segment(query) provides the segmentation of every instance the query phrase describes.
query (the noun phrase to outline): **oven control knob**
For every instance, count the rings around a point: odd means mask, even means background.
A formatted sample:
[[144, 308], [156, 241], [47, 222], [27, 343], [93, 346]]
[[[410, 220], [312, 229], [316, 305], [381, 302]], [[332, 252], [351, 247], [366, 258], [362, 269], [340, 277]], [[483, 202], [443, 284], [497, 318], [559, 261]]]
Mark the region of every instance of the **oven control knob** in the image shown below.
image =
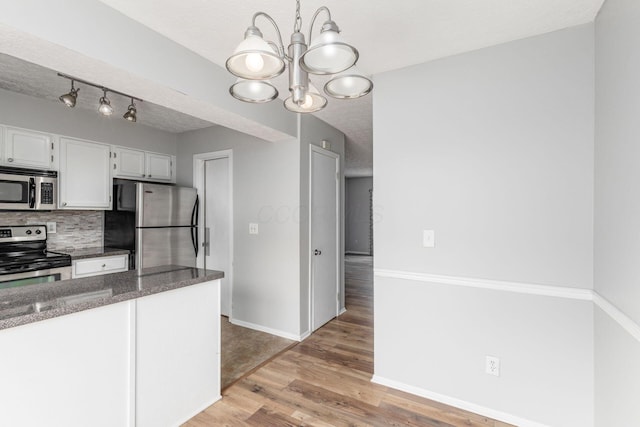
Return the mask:
[[26, 230], [26, 234], [29, 235], [33, 234], [32, 233], [32, 231], [30, 230]]
[[37, 231], [36, 229], [36, 234], [38, 234], [38, 235], [42, 233], [42, 232], [39, 228]]

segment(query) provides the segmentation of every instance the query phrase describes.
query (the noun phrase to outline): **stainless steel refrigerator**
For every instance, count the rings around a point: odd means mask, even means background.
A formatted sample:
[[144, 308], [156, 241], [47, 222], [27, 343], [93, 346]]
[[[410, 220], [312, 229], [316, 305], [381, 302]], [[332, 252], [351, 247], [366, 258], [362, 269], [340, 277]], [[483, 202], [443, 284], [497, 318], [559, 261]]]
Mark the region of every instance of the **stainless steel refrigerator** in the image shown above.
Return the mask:
[[167, 265], [174, 265], [195, 267], [198, 250], [198, 211], [199, 199], [194, 188], [120, 180], [114, 180], [114, 201], [112, 210], [104, 212], [104, 246], [130, 250], [130, 268], [140, 271], [145, 268]]

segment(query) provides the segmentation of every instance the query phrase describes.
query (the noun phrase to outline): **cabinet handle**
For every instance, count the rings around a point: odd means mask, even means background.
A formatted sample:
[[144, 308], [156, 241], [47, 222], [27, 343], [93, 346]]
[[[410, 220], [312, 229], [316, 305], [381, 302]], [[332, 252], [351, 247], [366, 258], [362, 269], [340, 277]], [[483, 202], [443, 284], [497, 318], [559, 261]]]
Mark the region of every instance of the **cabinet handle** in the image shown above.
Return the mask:
[[61, 205], [66, 206], [67, 206], [67, 202], [65, 202]]
[[153, 175], [148, 175], [149, 178], [153, 177], [151, 176]]
[[144, 174], [140, 175], [144, 178], [146, 175]]
[[8, 162], [12, 162], [15, 160], [12, 158], [8, 158], [8, 160], [7, 158]]
[[103, 263], [102, 268], [105, 268], [106, 266], [106, 264], [104, 264]]

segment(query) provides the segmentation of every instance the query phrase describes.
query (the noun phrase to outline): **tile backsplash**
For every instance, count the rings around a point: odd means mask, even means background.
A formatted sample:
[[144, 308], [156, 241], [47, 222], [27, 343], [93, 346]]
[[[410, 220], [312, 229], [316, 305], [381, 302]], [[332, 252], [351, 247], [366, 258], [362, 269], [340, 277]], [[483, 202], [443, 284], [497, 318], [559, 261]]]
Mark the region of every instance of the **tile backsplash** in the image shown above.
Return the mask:
[[76, 249], [80, 248], [99, 247], [103, 245], [103, 211], [60, 211], [40, 212], [0, 212], [0, 226], [17, 225], [45, 224], [48, 222], [56, 222], [57, 233], [48, 235], [47, 247], [51, 250]]

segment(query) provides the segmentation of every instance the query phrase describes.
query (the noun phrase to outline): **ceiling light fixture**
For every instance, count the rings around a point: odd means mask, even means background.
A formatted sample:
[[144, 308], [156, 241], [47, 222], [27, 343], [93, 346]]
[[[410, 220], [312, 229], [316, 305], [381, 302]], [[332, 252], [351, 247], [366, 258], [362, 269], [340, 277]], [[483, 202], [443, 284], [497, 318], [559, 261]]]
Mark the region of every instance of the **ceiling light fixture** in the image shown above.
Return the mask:
[[77, 96], [79, 89], [75, 89], [74, 86], [74, 81], [72, 78], [71, 83], [71, 89], [69, 93], [61, 95], [59, 98], [60, 101], [64, 103], [67, 107], [73, 108], [76, 104]]
[[112, 115], [113, 111], [113, 107], [110, 105], [110, 101], [107, 97], [107, 91], [105, 90], [103, 91], [103, 95], [100, 99], [99, 102], [100, 104], [98, 108], [98, 112], [105, 116], [109, 116]]
[[[291, 94], [284, 102], [286, 109], [295, 112], [308, 113], [318, 111], [327, 105], [327, 99], [323, 96], [310, 84], [308, 74], [330, 75], [343, 72], [347, 74], [334, 76], [324, 87], [326, 93], [334, 98], [349, 99], [358, 98], [371, 92], [373, 85], [369, 79], [353, 68], [359, 57], [357, 49], [345, 42], [340, 35], [340, 30], [332, 19], [329, 9], [323, 6], [316, 11], [312, 18], [308, 36], [311, 43], [308, 49], [301, 29], [300, 0], [296, 0], [296, 13], [294, 31], [291, 37], [291, 41], [286, 54], [279, 28], [273, 18], [263, 12], [254, 13], [252, 23], [245, 32], [245, 38], [238, 46], [226, 62], [226, 68], [232, 74], [240, 78], [230, 89], [231, 95], [241, 101], [253, 103], [262, 103], [270, 101], [278, 96], [278, 92], [268, 80], [281, 75], [288, 64], [289, 70], [289, 90]], [[258, 16], [267, 19], [275, 28], [279, 44], [264, 40], [263, 35], [256, 23]], [[319, 34], [315, 39], [311, 38], [315, 21], [319, 14], [325, 12], [329, 17], [323, 24]]]
[[133, 98], [131, 98], [131, 102], [128, 108], [127, 112], [124, 113], [123, 118], [124, 118], [129, 121], [135, 123], [137, 120], [137, 110]]
[[59, 97], [60, 100], [66, 105], [73, 108], [76, 104], [77, 96], [79, 89], [74, 89], [74, 83], [81, 83], [98, 89], [102, 91], [103, 95], [99, 100], [98, 112], [106, 116], [109, 116], [113, 114], [113, 107], [111, 106], [111, 102], [107, 96], [107, 92], [108, 92], [132, 99], [127, 111], [123, 116], [126, 120], [133, 122], [137, 122], [137, 108], [134, 101], [143, 102], [143, 100], [121, 92], [74, 77], [59, 73], [57, 75], [71, 81], [71, 90], [70, 92]]

